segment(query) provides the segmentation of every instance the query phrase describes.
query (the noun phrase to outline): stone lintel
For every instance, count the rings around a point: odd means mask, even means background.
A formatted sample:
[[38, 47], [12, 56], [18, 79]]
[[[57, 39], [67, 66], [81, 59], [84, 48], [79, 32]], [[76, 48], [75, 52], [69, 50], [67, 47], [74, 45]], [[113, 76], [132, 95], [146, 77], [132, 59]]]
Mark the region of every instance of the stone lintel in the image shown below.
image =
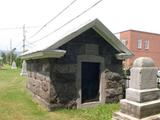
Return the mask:
[[126, 99], [129, 100], [136, 102], [143, 103], [141, 102], [146, 102], [159, 99], [160, 97], [160, 89], [156, 88], [152, 89], [149, 89], [139, 90], [131, 88], [128, 88], [126, 91]]
[[85, 44], [85, 54], [90, 55], [98, 55], [99, 53], [99, 46], [96, 44]]
[[120, 101], [121, 104], [121, 108], [120, 112], [121, 112], [128, 115], [139, 119], [147, 117], [158, 114], [160, 113], [160, 100], [156, 100], [148, 102], [143, 103], [139, 103], [131, 101], [124, 99]]

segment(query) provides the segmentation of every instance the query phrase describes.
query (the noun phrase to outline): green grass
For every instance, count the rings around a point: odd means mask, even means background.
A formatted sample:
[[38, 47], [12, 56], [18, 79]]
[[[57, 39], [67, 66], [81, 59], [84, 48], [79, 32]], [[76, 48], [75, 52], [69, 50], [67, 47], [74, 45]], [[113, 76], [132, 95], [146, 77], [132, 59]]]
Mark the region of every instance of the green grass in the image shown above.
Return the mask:
[[9, 66], [4, 66], [3, 69], [0, 69], [0, 120], [111, 120], [112, 114], [114, 111], [118, 111], [119, 109], [119, 104], [109, 104], [98, 106], [94, 108], [82, 109], [76, 110], [60, 109], [53, 112], [49, 112], [44, 108], [35, 102], [33, 101], [31, 96], [26, 89], [25, 84], [26, 86], [26, 78], [19, 75], [20, 73], [20, 69], [15, 70], [11, 70]]

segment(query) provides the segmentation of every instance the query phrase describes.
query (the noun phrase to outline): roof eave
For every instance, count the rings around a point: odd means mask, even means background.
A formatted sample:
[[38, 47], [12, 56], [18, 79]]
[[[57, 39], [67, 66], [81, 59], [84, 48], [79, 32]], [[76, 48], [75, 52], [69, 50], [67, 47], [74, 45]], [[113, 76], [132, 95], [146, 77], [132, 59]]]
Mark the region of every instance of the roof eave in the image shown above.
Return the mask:
[[37, 59], [50, 57], [55, 58], [59, 58], [63, 56], [64, 56], [65, 53], [60, 53], [55, 52], [50, 55], [44, 54], [45, 51], [48, 50], [52, 49], [53, 51], [57, 49], [61, 46], [67, 42], [68, 42], [75, 37], [79, 35], [85, 31], [90, 28], [92, 28], [98, 33], [110, 44], [119, 52], [119, 56], [117, 53], [117, 59], [125, 59], [129, 58], [133, 56], [133, 54], [127, 47], [122, 44], [120, 40], [116, 37], [115, 36], [108, 28], [107, 29], [103, 23], [102, 23], [97, 19], [96, 19], [91, 22], [89, 22], [82, 27], [81, 28], [77, 28], [77, 29], [73, 31], [69, 34], [64, 37], [54, 44], [44, 50], [38, 51], [39, 52], [28, 53], [30, 54], [23, 56], [22, 54], [22, 59]]
[[97, 32], [109, 43], [118, 51], [120, 52], [116, 55], [117, 57], [117, 59], [127, 59], [132, 57], [133, 56], [135, 55], [123, 44], [121, 42], [109, 29], [105, 27], [105, 25], [98, 20], [96, 20], [96, 23], [94, 27], [92, 28]]
[[23, 55], [19, 56], [22, 57], [20, 58], [25, 60], [36, 59], [51, 58], [60, 58], [64, 56], [66, 52], [65, 50], [41, 50], [43, 51], [39, 51], [28, 54]]
[[115, 55], [118, 60], [124, 60], [130, 58], [134, 56], [133, 54], [121, 53], [119, 53]]

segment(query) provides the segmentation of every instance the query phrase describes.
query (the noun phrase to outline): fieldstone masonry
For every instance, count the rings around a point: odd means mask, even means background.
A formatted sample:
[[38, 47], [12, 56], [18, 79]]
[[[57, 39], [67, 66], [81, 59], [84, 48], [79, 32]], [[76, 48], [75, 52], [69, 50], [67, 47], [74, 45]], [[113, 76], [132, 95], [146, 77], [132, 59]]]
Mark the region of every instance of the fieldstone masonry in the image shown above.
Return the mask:
[[122, 85], [124, 81], [122, 80], [120, 74], [113, 72], [109, 71], [111, 70], [106, 69], [101, 75], [101, 79], [104, 79], [105, 83], [104, 81], [105, 85], [105, 89], [104, 87], [105, 90], [104, 95], [105, 93], [104, 97], [105, 95], [105, 103], [108, 103], [119, 102], [119, 100], [123, 98], [123, 94], [122, 96], [123, 90]]
[[160, 91], [157, 87], [157, 82], [156, 84], [157, 79], [156, 75], [157, 73], [157, 69], [154, 64], [154, 61], [150, 58], [146, 57], [143, 57], [136, 59], [131, 70], [131, 73], [129, 87], [130, 88], [126, 89], [126, 99], [121, 100], [120, 103], [121, 107], [120, 112], [114, 113], [113, 118], [113, 120], [159, 120], [160, 118], [157, 114], [159, 114], [160, 112]]

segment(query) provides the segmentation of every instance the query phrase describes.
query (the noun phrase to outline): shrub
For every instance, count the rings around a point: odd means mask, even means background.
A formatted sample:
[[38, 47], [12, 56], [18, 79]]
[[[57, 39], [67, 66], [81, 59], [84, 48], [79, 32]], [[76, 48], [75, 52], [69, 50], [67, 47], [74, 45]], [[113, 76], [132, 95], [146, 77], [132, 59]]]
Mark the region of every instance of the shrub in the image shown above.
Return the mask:
[[16, 58], [16, 63], [17, 67], [21, 68], [22, 66], [22, 64], [23, 60], [19, 57]]

